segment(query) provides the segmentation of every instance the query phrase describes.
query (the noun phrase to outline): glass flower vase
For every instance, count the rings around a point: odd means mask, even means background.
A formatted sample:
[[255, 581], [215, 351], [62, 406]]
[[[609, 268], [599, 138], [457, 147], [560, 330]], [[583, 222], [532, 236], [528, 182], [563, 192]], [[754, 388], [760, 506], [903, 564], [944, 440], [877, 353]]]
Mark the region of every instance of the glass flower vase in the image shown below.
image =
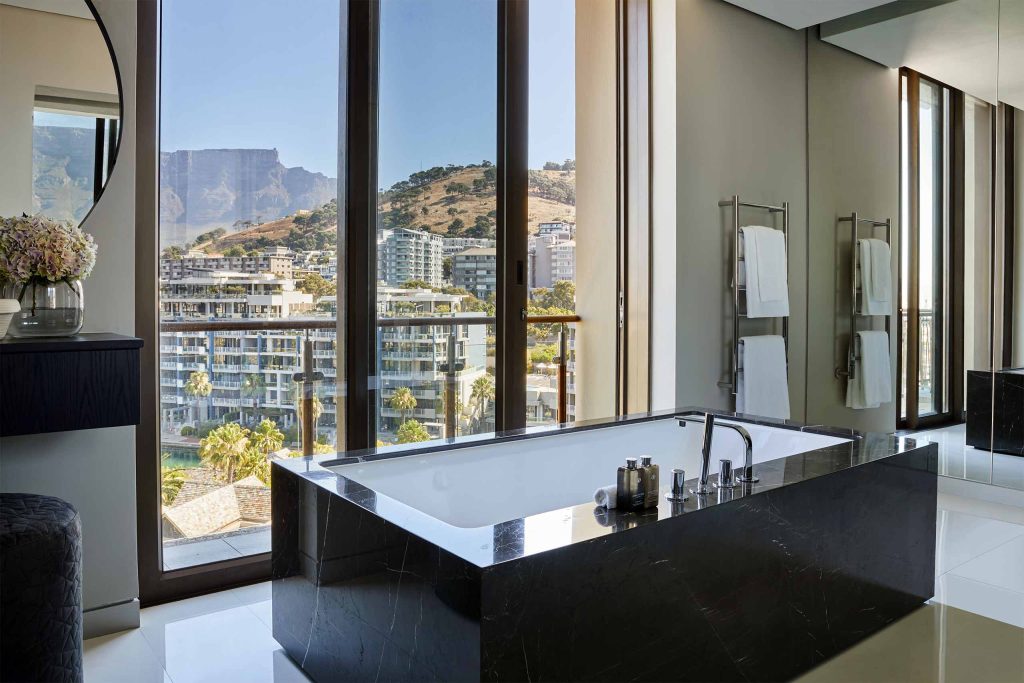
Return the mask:
[[13, 285], [11, 296], [18, 299], [22, 310], [15, 314], [10, 326], [9, 333], [16, 337], [59, 337], [76, 335], [84, 325], [84, 291], [80, 280], [63, 280], [54, 282], [43, 279], [34, 279], [24, 283]]

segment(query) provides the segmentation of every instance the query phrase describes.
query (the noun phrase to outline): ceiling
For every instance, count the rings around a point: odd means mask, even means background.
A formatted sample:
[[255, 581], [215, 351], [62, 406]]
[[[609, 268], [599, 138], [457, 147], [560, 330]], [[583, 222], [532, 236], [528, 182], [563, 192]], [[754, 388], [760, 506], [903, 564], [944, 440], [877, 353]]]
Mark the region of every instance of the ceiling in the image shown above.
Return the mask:
[[725, 0], [730, 3], [795, 29], [801, 29], [869, 9], [892, 2], [892, 0]]
[[84, 1], [85, 0], [0, 0], [0, 5], [6, 5], [40, 11], [92, 20], [95, 19]]
[[893, 68], [906, 66], [988, 102], [996, 102], [1000, 27], [999, 0], [956, 0], [934, 5], [925, 9], [830, 35], [826, 26], [822, 29], [823, 40]]

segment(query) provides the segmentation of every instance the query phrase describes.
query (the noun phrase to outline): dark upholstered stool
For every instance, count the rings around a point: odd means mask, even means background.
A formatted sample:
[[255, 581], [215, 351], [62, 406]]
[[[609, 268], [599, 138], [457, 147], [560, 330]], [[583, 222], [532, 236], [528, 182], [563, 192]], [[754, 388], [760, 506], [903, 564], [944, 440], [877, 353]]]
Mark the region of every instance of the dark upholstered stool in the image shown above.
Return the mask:
[[0, 679], [3, 683], [29, 681], [83, 681], [82, 638], [81, 528], [78, 514], [72, 506], [58, 498], [30, 494], [4, 493], [0, 496]]

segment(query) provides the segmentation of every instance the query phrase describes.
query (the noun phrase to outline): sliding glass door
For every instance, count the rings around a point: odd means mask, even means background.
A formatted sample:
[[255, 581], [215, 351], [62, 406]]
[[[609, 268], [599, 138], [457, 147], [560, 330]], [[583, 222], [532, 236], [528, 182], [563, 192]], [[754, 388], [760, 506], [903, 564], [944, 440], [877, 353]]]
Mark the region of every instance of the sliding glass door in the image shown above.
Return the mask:
[[[152, 603], [269, 575], [270, 468], [273, 460], [367, 448], [388, 449], [434, 440], [614, 415], [622, 376], [619, 349], [631, 292], [623, 292], [621, 248], [627, 229], [619, 197], [628, 164], [646, 159], [643, 137], [624, 138], [616, 96], [625, 72], [618, 59], [646, 28], [647, 2], [606, 0], [302, 0], [298, 2], [167, 0], [139, 5], [140, 71], [154, 90], [140, 89], [139, 216], [153, 215], [152, 245], [140, 244], [139, 270], [149, 274], [155, 308], [136, 311], [140, 333], [146, 340], [146, 417], [139, 431], [139, 548], [143, 601]], [[577, 259], [577, 120], [587, 122], [579, 171], [590, 203]], [[608, 59], [577, 61], [576, 26], [601, 27], [585, 48]], [[587, 286], [576, 292], [577, 271], [585, 273]]]

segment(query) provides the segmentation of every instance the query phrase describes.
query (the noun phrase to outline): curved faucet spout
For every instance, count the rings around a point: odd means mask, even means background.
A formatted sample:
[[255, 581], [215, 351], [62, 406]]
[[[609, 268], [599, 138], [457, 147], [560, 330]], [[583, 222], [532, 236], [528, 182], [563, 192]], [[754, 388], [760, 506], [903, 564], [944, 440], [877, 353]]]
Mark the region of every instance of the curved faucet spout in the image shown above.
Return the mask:
[[726, 427], [737, 433], [743, 440], [745, 449], [743, 469], [737, 477], [738, 481], [745, 483], [754, 483], [760, 480], [753, 476], [753, 445], [751, 436], [745, 428], [737, 424], [716, 421], [713, 415], [709, 413], [704, 416], [688, 415], [675, 417], [681, 427], [685, 427], [687, 423], [696, 423], [705, 425], [704, 443], [702, 469], [701, 487], [706, 489], [707, 477], [706, 471], [709, 467], [712, 435], [714, 427]]

